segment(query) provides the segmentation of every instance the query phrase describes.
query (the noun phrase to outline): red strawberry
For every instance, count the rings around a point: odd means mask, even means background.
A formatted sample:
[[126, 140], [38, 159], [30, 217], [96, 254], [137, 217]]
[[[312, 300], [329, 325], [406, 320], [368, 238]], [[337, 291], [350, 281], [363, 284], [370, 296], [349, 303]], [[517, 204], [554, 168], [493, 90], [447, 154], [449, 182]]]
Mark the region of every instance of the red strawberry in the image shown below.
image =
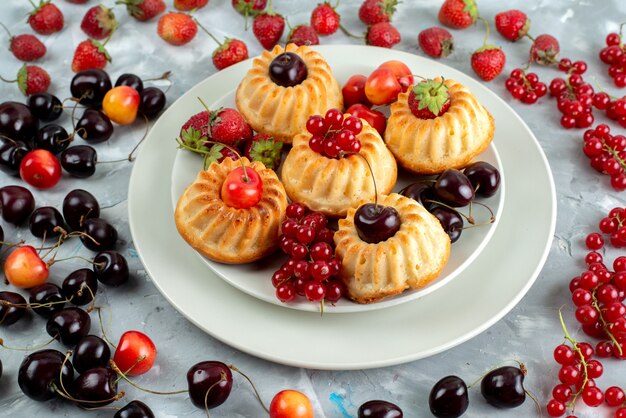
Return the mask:
[[495, 22], [496, 28], [501, 35], [508, 40], [513, 41], [513, 42], [521, 38], [527, 34], [530, 27], [530, 21], [525, 13], [519, 10], [514, 9], [499, 13], [495, 17]]
[[166, 8], [166, 6], [163, 0], [121, 0], [116, 2], [116, 4], [125, 4], [128, 12], [131, 16], [140, 21], [147, 21], [164, 12]]
[[204, 154], [204, 168], [205, 170], [214, 162], [219, 164], [224, 160], [229, 157], [233, 160], [238, 160], [241, 156], [232, 149], [222, 144], [212, 144], [208, 150], [208, 153]]
[[216, 49], [213, 53], [212, 59], [213, 63], [218, 70], [221, 70], [248, 58], [248, 50], [246, 44], [242, 41], [237, 39], [227, 38], [222, 45]]
[[40, 2], [30, 14], [28, 22], [34, 31], [40, 34], [47, 35], [60, 31], [64, 25], [64, 18], [62, 13], [55, 5], [51, 3], [51, 0], [40, 0]]
[[397, 29], [391, 24], [387, 22], [382, 22], [373, 25], [368, 29], [366, 37], [366, 43], [369, 45], [390, 48], [401, 41], [401, 36]]
[[499, 48], [492, 45], [485, 45], [474, 52], [471, 57], [471, 64], [473, 69], [480, 78], [486, 81], [490, 81], [500, 74], [505, 64], [506, 58], [504, 52]]
[[361, 21], [367, 25], [371, 25], [382, 22], [389, 22], [395, 12], [398, 0], [365, 0], [359, 9], [359, 17]]
[[255, 134], [254, 137], [247, 141], [244, 146], [244, 154], [250, 161], [261, 161], [268, 169], [277, 170], [282, 160], [282, 152], [283, 142], [274, 140], [274, 138], [269, 135], [263, 134]]
[[178, 46], [186, 44], [192, 40], [196, 35], [198, 30], [198, 26], [192, 17], [188, 14], [177, 12], [169, 12], [161, 17], [158, 22], [157, 28], [157, 32], [160, 37], [167, 42], [172, 45]]
[[270, 10], [270, 12], [259, 14], [254, 18], [252, 28], [255, 36], [262, 46], [266, 49], [272, 49], [278, 42], [283, 33], [285, 26], [285, 20], [280, 14], [273, 14]]
[[46, 92], [50, 86], [51, 80], [49, 75], [45, 70], [38, 66], [24, 64], [18, 72], [17, 79], [18, 87], [23, 94], [27, 96], [33, 94]]
[[319, 45], [319, 40], [318, 36], [316, 32], [311, 26], [302, 24], [297, 26], [291, 30], [288, 36], [288, 43], [293, 43], [299, 46], [306, 45]]
[[112, 9], [109, 9], [101, 5], [90, 8], [85, 14], [81, 23], [81, 28], [89, 37], [100, 40], [109, 36], [118, 26], [115, 16]]
[[423, 52], [432, 57], [439, 58], [448, 56], [453, 50], [453, 38], [449, 31], [440, 27], [431, 27], [420, 32], [418, 36], [418, 43]]
[[184, 11], [188, 11], [201, 8], [207, 5], [209, 0], [174, 0], [174, 7], [179, 10]]
[[215, 111], [211, 111], [209, 117], [209, 134], [213, 140], [220, 142], [227, 145], [234, 146], [238, 143], [252, 138], [252, 130], [241, 114], [237, 110], [230, 108], [221, 108]]
[[478, 17], [478, 9], [475, 0], [445, 0], [440, 9], [438, 16], [440, 23], [455, 29], [463, 29], [472, 25]]
[[211, 138], [208, 131], [209, 112], [205, 110], [190, 117], [181, 128], [178, 140], [188, 148], [207, 151], [209, 147], [204, 143]]
[[10, 38], [10, 50], [17, 59], [28, 62], [36, 60], [44, 56], [47, 50], [45, 46], [38, 38], [33, 35], [27, 34], [23, 34]]
[[324, 36], [330, 35], [336, 32], [340, 26], [340, 16], [328, 2], [318, 4], [316, 8], [312, 11], [311, 18], [311, 25], [318, 34]]
[[65, 0], [71, 3], [78, 4], [83, 4], [88, 3], [86, 2], [90, 0]]
[[72, 71], [77, 72], [88, 69], [96, 68], [97, 69], [103, 69], [111, 59], [111, 58], [103, 43], [89, 39], [79, 43], [75, 51], [72, 63]]
[[261, 11], [265, 9], [267, 5], [267, 0], [231, 0], [232, 6], [236, 11], [245, 16], [254, 15]]
[[535, 38], [530, 51], [531, 59], [542, 65], [548, 65], [557, 62], [560, 49], [557, 39], [550, 35], [546, 34], [542, 34]]
[[408, 98], [408, 104], [411, 111], [417, 118], [424, 119], [433, 119], [442, 115], [447, 111], [451, 103], [447, 87], [441, 79], [437, 81], [429, 79], [420, 82], [412, 88]]

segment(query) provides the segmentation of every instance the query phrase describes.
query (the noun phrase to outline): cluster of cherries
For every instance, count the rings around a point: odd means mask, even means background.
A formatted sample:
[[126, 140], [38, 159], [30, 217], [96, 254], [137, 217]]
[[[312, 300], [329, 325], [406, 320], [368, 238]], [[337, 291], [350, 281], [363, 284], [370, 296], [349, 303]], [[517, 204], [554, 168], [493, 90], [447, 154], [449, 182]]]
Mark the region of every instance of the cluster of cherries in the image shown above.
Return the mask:
[[621, 33], [609, 33], [607, 36], [605, 41], [607, 46], [602, 49], [599, 54], [599, 57], [601, 61], [609, 65], [608, 74], [613, 79], [614, 83], [617, 87], [626, 87], [626, 55], [622, 44]]
[[327, 221], [326, 216], [318, 212], [310, 212], [302, 205], [298, 203], [292, 203], [287, 206], [286, 217], [281, 226], [282, 234], [279, 239], [281, 250], [290, 257], [272, 276], [272, 283], [276, 290], [276, 297], [283, 302], [292, 302], [297, 295], [304, 296], [311, 302], [318, 302], [327, 301], [331, 303], [337, 302], [344, 294], [343, 284], [335, 278], [339, 272], [340, 264], [339, 260], [334, 257], [333, 231], [327, 227]]
[[615, 190], [620, 191], [626, 190], [626, 176], [625, 171], [626, 165], [625, 161], [626, 155], [626, 137], [622, 135], [611, 135], [609, 126], [605, 124], [599, 124], [593, 129], [586, 130], [583, 136], [583, 153], [590, 159], [590, 163], [593, 168], [600, 173], [610, 176], [611, 180], [611, 185]]
[[505, 86], [513, 98], [519, 100], [523, 103], [530, 104], [536, 103], [538, 99], [544, 96], [547, 92], [547, 88], [546, 84], [540, 81], [538, 75], [535, 73], [526, 73], [522, 68], [515, 68], [505, 82]]
[[361, 120], [357, 117], [353, 116], [348, 116], [344, 118], [343, 112], [338, 109], [329, 109], [323, 117], [320, 115], [313, 115], [307, 120], [306, 127], [307, 131], [312, 135], [309, 141], [309, 146], [313, 151], [321, 154], [329, 158], [341, 158], [347, 153], [358, 153], [361, 148], [361, 143], [357, 136], [361, 131], [363, 127]]
[[552, 80], [549, 86], [549, 90], [551, 95], [557, 98], [557, 108], [563, 115], [560, 120], [561, 125], [566, 129], [577, 128], [586, 128], [592, 125], [594, 121], [593, 111], [592, 105], [596, 105], [594, 90], [590, 84], [586, 83], [581, 74], [572, 73], [566, 79], [560, 78], [556, 78]]

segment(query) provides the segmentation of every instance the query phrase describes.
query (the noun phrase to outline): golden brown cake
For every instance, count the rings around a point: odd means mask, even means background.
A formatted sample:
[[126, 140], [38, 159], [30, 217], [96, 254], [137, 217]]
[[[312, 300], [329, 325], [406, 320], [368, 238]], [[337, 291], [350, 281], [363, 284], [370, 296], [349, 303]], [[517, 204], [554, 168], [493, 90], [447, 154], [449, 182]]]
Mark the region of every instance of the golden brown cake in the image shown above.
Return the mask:
[[408, 99], [412, 86], [406, 92], [399, 95], [397, 101], [391, 105], [391, 114], [388, 120], [384, 137], [387, 145], [396, 158], [399, 165], [416, 174], [437, 174], [448, 168], [462, 168], [468, 164], [490, 144], [494, 134], [495, 126], [492, 116], [466, 87], [455, 81], [449, 79], [445, 81], [450, 97], [450, 107], [444, 114], [433, 119], [420, 119], [413, 114], [408, 104]]
[[311, 210], [321, 212], [328, 216], [339, 217], [345, 216], [349, 208], [356, 207], [363, 203], [373, 201], [375, 194], [371, 173], [373, 172], [378, 192], [384, 194], [391, 192], [397, 180], [397, 166], [395, 160], [377, 131], [362, 119], [363, 125], [362, 131], [356, 137], [361, 143], [360, 154], [367, 159], [371, 167], [371, 172], [363, 158], [357, 155], [350, 155], [339, 159], [329, 158], [314, 151], [309, 147], [310, 134], [306, 131], [295, 136], [292, 148], [284, 161], [281, 173], [281, 180], [290, 199], [303, 204]]
[[438, 276], [447, 262], [450, 249], [450, 240], [437, 218], [432, 215], [415, 200], [393, 193], [387, 196], [379, 196], [378, 204], [395, 208], [399, 214], [401, 222], [399, 230], [391, 237], [384, 241], [376, 243], [367, 243], [360, 238], [354, 224], [355, 207], [349, 210], [345, 219], [339, 220], [339, 229], [334, 236], [336, 247], [335, 254], [341, 261], [341, 277], [346, 286], [348, 297], [358, 303], [371, 303], [400, 293], [406, 290], [424, 287]]
[[230, 264], [248, 263], [262, 258], [272, 252], [278, 245], [279, 229], [286, 212], [287, 200], [285, 191], [274, 171], [266, 168], [261, 162], [250, 162], [246, 158], [242, 159], [245, 165], [256, 170], [263, 182], [261, 200], [254, 206], [244, 209], [227, 206], [221, 198], [221, 187], [228, 173], [241, 166], [241, 162], [227, 158], [221, 163], [212, 163], [207, 170], [201, 171], [194, 182], [184, 191], [177, 204], [175, 212], [175, 222], [180, 235], [196, 250], [213, 261]]
[[[255, 131], [273, 136], [275, 139], [291, 144], [293, 136], [304, 129], [308, 117], [314, 114], [324, 114], [328, 109], [335, 108], [343, 109], [343, 101], [341, 87], [333, 75], [329, 66], [321, 55], [307, 46], [298, 46], [294, 44], [289, 44], [284, 48], [277, 44], [272, 51], [264, 51], [260, 57], [254, 59], [252, 67], [240, 83], [236, 93], [236, 102], [237, 108]], [[287, 88], [277, 84], [270, 78], [269, 67], [272, 61], [283, 52], [289, 52], [297, 54], [306, 64], [307, 76], [302, 83]]]

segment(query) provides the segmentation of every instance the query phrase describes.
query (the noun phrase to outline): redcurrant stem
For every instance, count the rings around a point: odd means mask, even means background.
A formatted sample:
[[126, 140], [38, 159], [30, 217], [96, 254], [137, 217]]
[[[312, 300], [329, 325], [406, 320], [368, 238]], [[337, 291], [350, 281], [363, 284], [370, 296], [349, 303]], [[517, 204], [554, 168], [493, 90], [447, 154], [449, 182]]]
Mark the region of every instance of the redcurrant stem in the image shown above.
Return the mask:
[[618, 99], [617, 97], [610, 94], [603, 88], [597, 79], [596, 80], [595, 76], [592, 77], [595, 83], [597, 88], [602, 92], [607, 94], [612, 100], [616, 100]]
[[[121, 378], [127, 382], [132, 386], [136, 388], [145, 392], [157, 395], [173, 395], [190, 392], [187, 390], [183, 390], [167, 392], [155, 391], [144, 388], [138, 385], [129, 379], [126, 374], [122, 372], [112, 359], [109, 362], [111, 369], [119, 375], [118, 380]], [[128, 373], [133, 368], [141, 361], [146, 358], [143, 356], [137, 359], [139, 360], [125, 373]]]
[[54, 342], [56, 339], [56, 335], [52, 339], [43, 344], [31, 347], [12, 347], [5, 345], [4, 341], [1, 337], [0, 340], [0, 346], [6, 349], [16, 351], [31, 351], [38, 350], [47, 346]]
[[[256, 387], [252, 381], [246, 374], [241, 371], [235, 366], [233, 364], [229, 364], [228, 367], [242, 376], [249, 382], [252, 387], [256, 397], [261, 404], [264, 410], [268, 413], [270, 413], [264, 402], [262, 400], [258, 392]], [[323, 302], [322, 305], [323, 307]]]
[[149, 123], [148, 117], [143, 113], [141, 113], [142, 116], [144, 120], [145, 128], [144, 133], [142, 137], [139, 141], [133, 148], [126, 159], [130, 162], [134, 161], [134, 159], [133, 155], [138, 148], [140, 146], [147, 136], [149, 129], [150, 124]]
[[607, 145], [603, 140], [603, 148], [607, 151], [611, 153], [613, 157], [617, 160], [623, 169], [626, 169], [626, 163], [619, 155], [617, 151], [611, 147]]
[[323, 316], [324, 312], [324, 308], [325, 304], [324, 303], [324, 299], [323, 299], [321, 300], [320, 301], [320, 316]]
[[611, 332], [599, 306], [596, 294], [597, 289], [592, 290], [592, 305], [598, 313], [603, 326], [604, 331], [609, 337], [612, 342], [618, 349], [620, 355], [622, 354], [622, 350], [621, 345], [616, 339], [612, 332]]
[[581, 365], [583, 366], [583, 373], [584, 379], [579, 391], [574, 394], [574, 398], [567, 405], [572, 408], [572, 412], [573, 411], [577, 397], [581, 394], [585, 387], [589, 379], [587, 371], [588, 367], [587, 363], [579, 347], [577, 346], [578, 342], [570, 336], [565, 325], [564, 320], [562, 314], [562, 306], [559, 311], [559, 318], [562, 329], [564, 333], [564, 338], [572, 344], [572, 348], [574, 352], [576, 352], [579, 357]]
[[198, 19], [194, 17], [193, 19], [200, 28], [215, 42], [216, 42], [220, 47], [224, 45], [210, 32], [200, 23]]

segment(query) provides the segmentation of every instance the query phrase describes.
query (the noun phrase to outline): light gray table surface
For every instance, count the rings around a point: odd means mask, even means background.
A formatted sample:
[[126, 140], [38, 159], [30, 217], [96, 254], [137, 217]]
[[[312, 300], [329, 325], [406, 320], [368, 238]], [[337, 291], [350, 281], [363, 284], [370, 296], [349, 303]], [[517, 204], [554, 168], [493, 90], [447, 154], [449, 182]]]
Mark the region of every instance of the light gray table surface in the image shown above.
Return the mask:
[[[154, 370], [138, 379], [142, 385], [163, 390], [184, 389], [186, 369], [199, 360], [215, 359], [238, 365], [256, 381], [263, 398], [268, 401], [277, 391], [291, 387], [305, 392], [313, 401], [316, 417], [354, 418], [359, 404], [371, 399], [385, 399], [401, 405], [407, 418], [429, 416], [427, 398], [433, 383], [445, 375], [458, 374], [469, 383], [505, 359], [516, 358], [526, 363], [529, 371], [525, 384], [545, 405], [556, 382], [558, 369], [552, 358], [552, 350], [563, 340], [556, 310], [564, 304], [566, 321], [573, 334], [584, 338], [573, 318], [568, 287], [569, 280], [583, 269], [584, 238], [613, 206], [625, 206], [623, 194], [610, 189], [608, 178], [593, 172], [581, 150], [582, 130], [563, 130], [554, 100], [547, 96], [531, 107], [513, 100], [503, 87], [509, 71], [524, 64], [531, 41], [507, 42], [493, 30], [493, 15], [510, 7], [524, 10], [532, 20], [531, 34], [549, 33], [560, 39], [563, 56], [588, 62], [587, 81], [593, 77], [610, 91], [619, 94], [607, 74], [607, 67], [597, 57], [608, 31], [616, 31], [626, 15], [626, 3], [619, 0], [596, 1], [590, 0], [478, 1], [481, 12], [492, 23], [492, 42], [503, 47], [508, 59], [504, 72], [495, 80], [485, 84], [514, 108], [537, 136], [550, 162], [556, 185], [558, 208], [556, 232], [548, 260], [530, 291], [517, 306], [491, 328], [459, 346], [432, 357], [397, 366], [359, 371], [324, 371], [293, 368], [261, 360], [234, 349], [205, 334], [172, 308], [151, 282], [136, 254], [128, 224], [127, 191], [132, 163], [104, 164], [91, 179], [77, 180], [64, 175], [59, 185], [51, 190], [35, 192], [37, 206], [50, 205], [59, 207], [68, 190], [84, 187], [97, 197], [103, 209], [102, 216], [116, 225], [120, 235], [119, 249], [129, 261], [133, 279], [125, 286], [98, 291], [99, 303], [110, 307], [110, 317], [104, 316], [110, 335], [117, 336], [129, 328], [144, 331], [158, 342], [159, 356]], [[168, 105], [201, 80], [216, 72], [210, 61], [215, 44], [201, 32], [190, 44], [180, 47], [168, 46], [156, 34], [156, 20], [142, 24], [129, 17], [122, 6], [115, 7], [120, 27], [108, 45], [113, 61], [106, 69], [114, 79], [123, 72], [131, 72], [147, 78], [171, 69], [173, 85], [167, 94]], [[0, 349], [5, 374], [0, 379], [0, 417], [61, 416], [113, 416], [113, 411], [86, 412], [58, 399], [40, 404], [24, 396], [17, 385], [17, 369], [25, 353]], [[48, 70], [53, 80], [50, 91], [61, 98], [69, 97], [70, 69], [74, 46], [85, 37], [79, 27], [83, 14], [95, 1], [79, 6], [63, 0], [53, 0], [65, 15], [65, 28], [58, 34], [41, 37], [49, 51], [38, 64]], [[419, 30], [438, 24], [437, 14], [441, 1], [423, 0], [403, 0], [393, 21], [402, 33], [402, 42], [394, 48], [421, 55], [416, 40]], [[251, 56], [261, 53], [261, 47], [227, 0], [213, 0], [195, 15], [219, 37], [231, 36], [246, 40]], [[135, 398], [147, 402], [159, 418], [201, 416], [205, 413], [193, 406], [185, 395], [162, 397], [143, 393], [123, 384], [128, 400]], [[212, 411], [211, 417], [257, 417], [263, 415], [250, 389], [242, 379], [235, 379], [233, 391], [226, 403]], [[456, 51], [442, 62], [473, 76], [469, 56], [482, 42], [484, 31], [480, 24], [463, 31], [453, 31]], [[13, 346], [28, 346], [46, 342], [45, 320], [32, 315], [14, 326], [0, 328], [0, 337]], [[97, 146], [100, 160], [123, 158], [143, 134], [139, 123], [133, 128], [117, 128], [111, 141]], [[536, 417], [536, 408], [530, 400], [516, 410], [497, 410], [486, 404], [476, 387], [471, 393], [467, 417]], [[31, 8], [25, 0], [5, 0], [0, 6], [0, 20], [14, 33], [32, 33], [25, 16]], [[307, 21], [317, 1], [275, 1], [275, 9], [287, 16], [292, 26]], [[366, 28], [357, 18], [358, 0], [343, 0], [338, 8], [348, 29], [357, 34]], [[600, 386], [623, 385], [625, 365], [613, 359], [604, 361], [606, 374], [599, 380]], [[10, 79], [21, 65], [3, 45], [0, 49], [0, 75]], [[17, 229], [2, 221], [7, 241], [35, 241], [26, 227]], [[56, 265], [50, 280], [59, 284], [70, 271], [85, 265], [78, 260]], [[0, 100], [25, 100], [15, 85], [0, 84]], [[578, 407], [578, 417], [612, 417], [609, 410]], [[339, 33], [322, 39], [322, 44], [360, 43]], [[90, 256], [78, 242], [68, 242], [63, 251]], [[542, 82], [563, 74], [549, 68], [537, 68]], [[22, 183], [21, 179], [0, 174], [0, 186]], [[60, 122], [70, 130], [70, 119], [65, 115]], [[0, 45], [8, 44], [6, 35], [0, 32]], [[113, 6], [113, 0], [105, 0], [104, 5]], [[51, 347], [65, 351], [57, 342]], [[166, 0], [169, 9], [173, 8], [172, 0]], [[596, 121], [607, 121], [603, 115]], [[97, 321], [91, 329], [97, 332]]]

